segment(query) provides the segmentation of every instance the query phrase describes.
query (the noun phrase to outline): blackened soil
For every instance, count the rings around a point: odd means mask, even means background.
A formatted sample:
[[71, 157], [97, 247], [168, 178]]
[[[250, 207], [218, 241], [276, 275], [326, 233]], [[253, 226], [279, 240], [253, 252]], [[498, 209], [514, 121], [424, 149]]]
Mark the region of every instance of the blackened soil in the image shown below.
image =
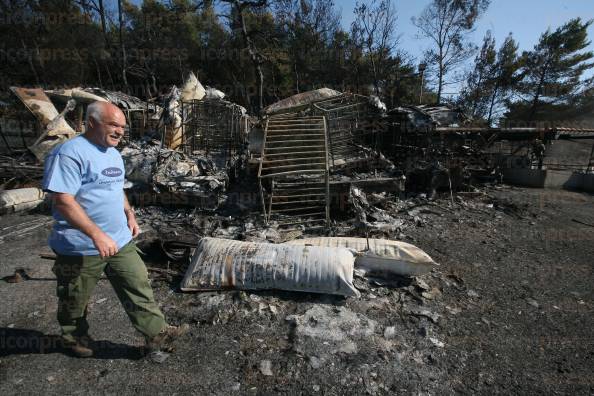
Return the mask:
[[[0, 394], [103, 394], [107, 393], [196, 394], [471, 394], [594, 394], [594, 274], [594, 196], [564, 191], [507, 188], [491, 189], [480, 196], [447, 199], [391, 214], [405, 222], [400, 232], [393, 236], [421, 247], [441, 265], [435, 271], [417, 280], [370, 281], [358, 278], [355, 284], [363, 292], [360, 299], [272, 291], [259, 293], [237, 292], [186, 294], [178, 292], [179, 277], [165, 272], [151, 272], [156, 298], [171, 323], [189, 322], [192, 330], [177, 344], [177, 350], [161, 365], [142, 358], [142, 339], [133, 329], [108, 282], [101, 279], [91, 301], [89, 319], [98, 354], [92, 359], [76, 359], [57, 346], [55, 283], [50, 260], [40, 258], [39, 253], [50, 253], [45, 242], [50, 225], [41, 226], [21, 236], [14, 232], [0, 243], [0, 278], [8, 280], [18, 270], [29, 278], [17, 283], [0, 282]], [[0, 216], [0, 236], [48, 218], [40, 213]], [[180, 265], [167, 265], [167, 258], [150, 249], [149, 265], [175, 273]]]

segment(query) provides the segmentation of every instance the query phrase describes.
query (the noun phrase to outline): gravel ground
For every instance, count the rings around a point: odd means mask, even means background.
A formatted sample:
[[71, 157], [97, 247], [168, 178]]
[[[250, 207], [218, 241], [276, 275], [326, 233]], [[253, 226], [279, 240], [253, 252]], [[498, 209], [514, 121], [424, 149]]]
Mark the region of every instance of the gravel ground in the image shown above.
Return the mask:
[[[506, 188], [490, 189], [487, 195], [456, 200], [451, 207], [447, 199], [419, 205], [396, 216], [404, 222], [397, 236], [422, 248], [440, 264], [433, 272], [418, 279], [395, 279], [387, 283], [357, 278], [355, 284], [362, 292], [361, 299], [285, 292], [235, 292], [184, 294], [177, 291], [180, 278], [159, 276], [152, 280], [157, 300], [171, 323], [189, 322], [191, 329], [165, 363], [157, 364], [141, 356], [142, 338], [134, 331], [107, 280], [100, 281], [90, 303], [91, 336], [98, 341], [96, 357], [77, 360], [57, 347], [55, 282], [51, 269], [52, 261], [40, 258], [39, 253], [50, 253], [46, 245], [50, 217], [42, 213], [0, 216], [1, 277], [8, 277], [21, 267], [31, 279], [16, 283], [0, 282], [0, 394], [79, 393], [84, 394], [131, 393], [178, 394], [438, 394], [464, 393], [473, 394], [594, 394], [593, 289], [594, 226], [593, 195], [563, 191]], [[151, 253], [147, 258], [153, 266], [166, 267], [162, 258]], [[16, 231], [37, 224], [42, 224], [21, 237]]]

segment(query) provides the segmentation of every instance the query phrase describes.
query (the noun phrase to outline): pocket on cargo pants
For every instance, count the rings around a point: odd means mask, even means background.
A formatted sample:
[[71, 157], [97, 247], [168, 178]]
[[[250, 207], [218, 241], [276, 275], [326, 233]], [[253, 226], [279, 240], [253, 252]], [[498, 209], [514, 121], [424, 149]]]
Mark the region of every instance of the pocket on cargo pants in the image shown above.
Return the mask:
[[57, 314], [59, 323], [62, 328], [63, 334], [78, 333], [83, 334], [88, 330], [88, 326], [86, 322], [86, 307], [91, 294], [99, 278], [102, 271], [101, 258], [92, 256], [58, 256], [55, 264], [52, 270], [56, 276], [57, 280], [58, 311]]
[[83, 262], [82, 261], [82, 257], [58, 256], [52, 270], [56, 276], [57, 280], [57, 296], [59, 299], [58, 311], [65, 310], [74, 313], [76, 302], [80, 300], [81, 289], [80, 274]]

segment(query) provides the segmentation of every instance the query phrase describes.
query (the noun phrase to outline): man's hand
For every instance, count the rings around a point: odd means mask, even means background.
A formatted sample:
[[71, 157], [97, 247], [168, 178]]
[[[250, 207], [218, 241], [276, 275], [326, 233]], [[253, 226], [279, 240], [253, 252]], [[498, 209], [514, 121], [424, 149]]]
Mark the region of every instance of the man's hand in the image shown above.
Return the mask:
[[129, 203], [125, 193], [124, 194], [124, 211], [127, 219], [127, 223], [130, 230], [133, 238], [137, 237], [141, 231], [139, 226], [136, 220], [134, 210]]
[[96, 234], [98, 235], [92, 237], [92, 240], [102, 259], [103, 258], [114, 256], [118, 251], [118, 247], [115, 241], [103, 232], [101, 232]]
[[141, 231], [135, 217], [134, 210], [129, 207], [125, 209], [125, 213], [127, 218], [127, 223], [130, 230], [132, 234], [133, 239], [134, 238], [139, 235], [140, 231]]
[[132, 234], [133, 239], [134, 238], [139, 235], [140, 231], [141, 231], [139, 226], [133, 214], [131, 217], [128, 217], [128, 226]]

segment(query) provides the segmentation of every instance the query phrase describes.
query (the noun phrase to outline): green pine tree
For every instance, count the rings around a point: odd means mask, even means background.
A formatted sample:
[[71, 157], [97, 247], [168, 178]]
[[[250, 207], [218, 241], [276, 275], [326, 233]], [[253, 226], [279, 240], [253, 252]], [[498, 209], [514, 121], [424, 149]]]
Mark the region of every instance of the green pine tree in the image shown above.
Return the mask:
[[585, 71], [594, 67], [594, 63], [590, 62], [594, 56], [593, 51], [583, 51], [590, 43], [587, 36], [587, 30], [593, 22], [592, 20], [584, 22], [579, 18], [571, 20], [554, 31], [547, 30], [540, 38], [532, 51], [524, 52], [522, 56], [523, 64], [521, 71], [523, 78], [518, 87], [517, 91], [522, 100], [511, 103], [506, 118], [510, 120], [530, 122], [546, 120], [551, 121], [559, 121], [559, 112], [582, 90], [584, 82], [580, 79]]

